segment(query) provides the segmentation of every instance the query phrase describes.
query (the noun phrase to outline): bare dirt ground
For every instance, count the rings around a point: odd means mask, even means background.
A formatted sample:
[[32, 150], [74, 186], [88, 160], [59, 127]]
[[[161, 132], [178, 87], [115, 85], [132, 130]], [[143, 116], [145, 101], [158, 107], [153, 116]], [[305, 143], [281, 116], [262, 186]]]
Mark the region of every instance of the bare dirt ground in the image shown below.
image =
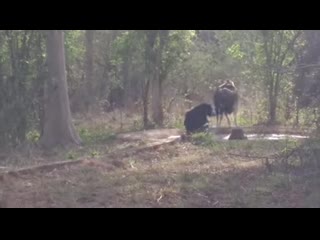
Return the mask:
[[174, 129], [168, 130], [153, 130], [119, 135], [112, 143], [102, 143], [98, 146], [94, 146], [95, 152], [87, 149], [79, 150], [71, 161], [82, 160], [77, 164], [67, 164], [60, 167], [52, 167], [29, 172], [13, 174], [4, 174], [5, 170], [1, 170], [0, 185], [0, 207], [65, 207], [72, 208], [95, 207], [141, 207], [145, 208], [156, 207], [320, 207], [320, 195], [319, 180], [314, 176], [304, 177], [298, 174], [290, 174], [275, 171], [269, 172], [264, 162], [260, 159], [245, 157], [250, 155], [257, 156], [265, 156], [281, 150], [287, 143], [282, 141], [272, 141], [214, 142], [210, 147], [179, 141], [180, 130]]

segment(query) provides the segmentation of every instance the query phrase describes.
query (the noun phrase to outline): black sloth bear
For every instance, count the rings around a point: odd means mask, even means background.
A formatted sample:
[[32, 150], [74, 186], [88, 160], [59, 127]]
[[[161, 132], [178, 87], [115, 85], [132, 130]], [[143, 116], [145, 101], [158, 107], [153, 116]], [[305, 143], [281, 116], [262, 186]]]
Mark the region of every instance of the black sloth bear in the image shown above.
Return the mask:
[[192, 134], [190, 133], [205, 131], [208, 127], [208, 121], [207, 117], [209, 116], [210, 117], [215, 115], [215, 113], [212, 106], [211, 105], [206, 103], [203, 103], [186, 112], [185, 117], [184, 124], [187, 134]]

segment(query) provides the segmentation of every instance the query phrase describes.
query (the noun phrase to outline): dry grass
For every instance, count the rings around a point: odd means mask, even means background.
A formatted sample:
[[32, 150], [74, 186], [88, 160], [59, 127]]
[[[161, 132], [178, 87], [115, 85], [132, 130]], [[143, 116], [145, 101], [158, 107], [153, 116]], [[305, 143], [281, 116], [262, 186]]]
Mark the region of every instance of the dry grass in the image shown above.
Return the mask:
[[[146, 141], [119, 139], [115, 138], [115, 133], [140, 130], [139, 120], [131, 116], [123, 123], [119, 122], [119, 112], [107, 115], [89, 116], [76, 121], [76, 126], [84, 142], [82, 147], [70, 149], [57, 149], [48, 154], [31, 145], [26, 146], [6, 152], [2, 152], [0, 156], [0, 171], [65, 160], [87, 159], [83, 163], [49, 171], [37, 171], [32, 174], [13, 176], [6, 175], [0, 179], [0, 207], [152, 207], [320, 207], [320, 201], [319, 175], [306, 176], [284, 173], [280, 171], [269, 173], [261, 159], [246, 158], [240, 156], [267, 156], [297, 144], [291, 141], [240, 141], [222, 142], [202, 136], [194, 139], [193, 144], [186, 142], [181, 142], [131, 154], [131, 150], [145, 146]], [[116, 154], [120, 151], [130, 153], [123, 155]]]
[[[38, 172], [32, 175], [22, 175], [17, 177], [7, 176], [0, 182], [0, 207], [6, 207], [143, 207], [319, 207], [319, 180], [308, 177], [307, 179], [299, 176], [279, 173], [268, 174], [262, 161], [237, 157], [229, 156], [228, 152], [239, 152], [247, 154], [257, 153], [262, 146], [269, 151], [279, 150], [280, 145], [253, 143], [253, 148], [245, 147], [244, 143], [227, 142], [229, 143], [217, 143], [213, 146], [196, 146], [189, 143], [179, 143], [163, 146], [151, 151], [143, 152], [125, 157], [109, 159], [102, 154], [98, 160], [89, 160], [80, 165], [66, 167], [61, 170], [54, 170], [50, 172]], [[222, 145], [226, 146], [224, 150], [218, 150]], [[285, 143], [281, 143], [283, 147]]]
[[128, 142], [116, 138], [115, 133], [131, 131], [135, 129], [134, 126], [135, 119], [131, 118], [121, 130], [117, 116], [118, 112], [112, 114], [102, 114], [95, 116], [91, 115], [83, 116], [77, 116], [75, 123], [77, 131], [78, 131], [83, 142], [82, 146], [66, 149], [60, 148], [54, 149], [49, 152], [44, 152], [37, 147], [36, 143], [29, 142], [14, 149], [1, 149], [0, 158], [0, 172], [7, 169], [12, 169], [48, 163], [65, 160], [92, 159], [98, 159], [102, 156], [116, 151], [133, 148], [144, 144], [140, 141]]

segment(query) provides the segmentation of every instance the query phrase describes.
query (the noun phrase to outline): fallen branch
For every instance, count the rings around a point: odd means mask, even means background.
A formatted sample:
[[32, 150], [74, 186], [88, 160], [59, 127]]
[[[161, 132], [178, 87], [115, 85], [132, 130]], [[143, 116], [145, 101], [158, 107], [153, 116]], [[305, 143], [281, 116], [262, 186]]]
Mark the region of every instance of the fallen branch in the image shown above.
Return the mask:
[[126, 157], [131, 156], [134, 154], [140, 153], [146, 151], [152, 150], [156, 150], [159, 147], [167, 144], [171, 144], [176, 142], [180, 140], [180, 138], [177, 138], [173, 139], [169, 139], [158, 142], [153, 143], [149, 144], [146, 146], [141, 147], [127, 151], [117, 151], [107, 155], [107, 157], [111, 158], [118, 157]]
[[211, 205], [214, 206], [220, 203], [218, 202], [220, 201], [217, 201]]
[[[0, 179], [1, 179], [6, 175], [18, 176], [20, 174], [29, 174], [35, 171], [52, 171], [53, 169], [60, 168], [65, 166], [78, 164], [82, 163], [88, 159], [80, 159], [78, 160], [73, 160], [57, 162], [36, 166], [29, 167], [16, 170], [5, 171], [1, 173], [0, 174]], [[109, 154], [105, 157], [111, 159], [117, 157], [117, 158], [122, 157], [133, 156], [131, 155], [139, 153], [141, 152], [150, 150], [154, 150], [163, 145], [173, 143], [180, 139], [181, 138], [178, 138], [174, 139], [170, 139], [159, 142], [156, 142], [143, 147], [137, 148], [130, 151], [123, 150]], [[135, 168], [133, 165], [131, 167]]]
[[72, 165], [81, 163], [85, 160], [83, 159], [79, 160], [74, 160], [57, 162], [43, 165], [38, 166], [34, 166], [20, 169], [16, 170], [12, 170], [1, 173], [1, 175], [13, 175], [15, 176], [19, 174], [29, 174], [35, 171], [49, 171], [57, 168], [66, 166], [67, 165]]
[[246, 158], [255, 159], [275, 159], [276, 157], [276, 155], [262, 156], [252, 156], [246, 155], [236, 154], [230, 153], [227, 155], [233, 156]]
[[157, 200], [158, 204], [160, 201], [163, 197], [162, 193], [161, 195]]
[[132, 164], [134, 163], [130, 162], [130, 165], [132, 169], [138, 169]]

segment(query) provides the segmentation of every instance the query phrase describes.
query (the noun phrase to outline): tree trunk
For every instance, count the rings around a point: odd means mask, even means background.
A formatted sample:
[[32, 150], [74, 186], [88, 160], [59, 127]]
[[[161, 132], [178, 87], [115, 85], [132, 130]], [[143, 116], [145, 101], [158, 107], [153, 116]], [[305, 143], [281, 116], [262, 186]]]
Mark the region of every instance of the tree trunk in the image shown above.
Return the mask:
[[131, 105], [129, 104], [132, 99], [130, 94], [131, 90], [131, 88], [129, 78], [129, 66], [130, 68], [129, 61], [129, 56], [126, 56], [122, 65], [123, 82], [124, 96], [124, 100], [123, 98], [125, 108], [130, 108]]
[[40, 136], [44, 135], [43, 134], [44, 122], [44, 85], [45, 81], [48, 77], [47, 75], [45, 59], [42, 54], [44, 51], [42, 47], [43, 45], [43, 41], [45, 41], [45, 37], [43, 33], [41, 31], [38, 35], [36, 42], [37, 46], [37, 56], [38, 56], [36, 61], [37, 63], [37, 91], [37, 97], [39, 100], [38, 106], [39, 126]]
[[150, 84], [151, 82], [151, 87], [153, 87], [153, 83], [155, 75], [155, 69], [156, 55], [154, 47], [155, 47], [158, 31], [156, 30], [145, 30], [146, 39], [145, 46], [145, 75], [146, 79], [144, 83], [143, 98], [143, 116], [144, 128], [148, 128], [148, 99]]
[[162, 126], [163, 124], [163, 118], [162, 99], [162, 86], [159, 76], [159, 72], [156, 68], [152, 84], [152, 118], [155, 123], [159, 126]]
[[86, 38], [86, 64], [85, 68], [86, 94], [86, 108], [88, 109], [90, 105], [91, 105], [93, 101], [94, 93], [93, 70], [94, 72], [93, 59], [94, 52], [93, 48], [94, 30], [86, 30], [85, 36]]
[[290, 120], [292, 111], [291, 111], [292, 109], [290, 104], [290, 100], [291, 100], [289, 95], [287, 94], [286, 93], [285, 102], [284, 117], [284, 118], [286, 122], [286, 123]]
[[64, 45], [64, 35], [62, 30], [49, 30], [47, 33], [47, 57], [49, 76], [46, 83], [45, 90], [44, 127], [40, 142], [43, 147], [48, 148], [53, 148], [57, 146], [66, 146], [70, 144], [75, 144], [79, 145], [81, 142], [80, 138], [76, 132], [73, 125], [70, 108], [69, 101], [66, 76], [65, 54]]
[[275, 77], [274, 76], [275, 80], [276, 81], [272, 81], [271, 88], [272, 93], [270, 96], [270, 111], [269, 115], [270, 115], [269, 123], [272, 125], [276, 124], [277, 120], [277, 111], [278, 99], [280, 82], [280, 78], [281, 76], [277, 73]]
[[147, 129], [149, 125], [148, 114], [148, 100], [149, 90], [150, 82], [151, 81], [147, 80], [143, 94], [143, 118], [144, 128]]
[[299, 98], [297, 97], [295, 101], [295, 110], [296, 108], [295, 117], [295, 124], [293, 125], [298, 126], [300, 125], [300, 111], [299, 102]]
[[270, 102], [269, 117], [269, 123], [270, 125], [274, 125], [276, 122], [276, 114], [277, 102], [275, 98], [271, 99], [270, 98]]
[[268, 87], [269, 99], [269, 116], [268, 123], [272, 125], [275, 121], [275, 111], [274, 92], [274, 77], [272, 69], [272, 48], [272, 44], [268, 44], [270, 40], [269, 31], [265, 30], [263, 32], [262, 30], [263, 41], [263, 45], [266, 58], [266, 85]]
[[295, 122], [295, 126], [299, 126], [300, 124], [299, 116], [300, 114], [300, 109], [298, 108], [296, 108], [296, 115]]
[[154, 76], [152, 84], [152, 99], [153, 121], [159, 126], [163, 126], [164, 114], [163, 115], [162, 93], [162, 82], [164, 81], [166, 74], [166, 69], [164, 69], [162, 60], [163, 58], [163, 52], [165, 49], [168, 39], [169, 34], [169, 30], [160, 30], [158, 31], [159, 41], [159, 45], [155, 54], [154, 73], [153, 77]]

